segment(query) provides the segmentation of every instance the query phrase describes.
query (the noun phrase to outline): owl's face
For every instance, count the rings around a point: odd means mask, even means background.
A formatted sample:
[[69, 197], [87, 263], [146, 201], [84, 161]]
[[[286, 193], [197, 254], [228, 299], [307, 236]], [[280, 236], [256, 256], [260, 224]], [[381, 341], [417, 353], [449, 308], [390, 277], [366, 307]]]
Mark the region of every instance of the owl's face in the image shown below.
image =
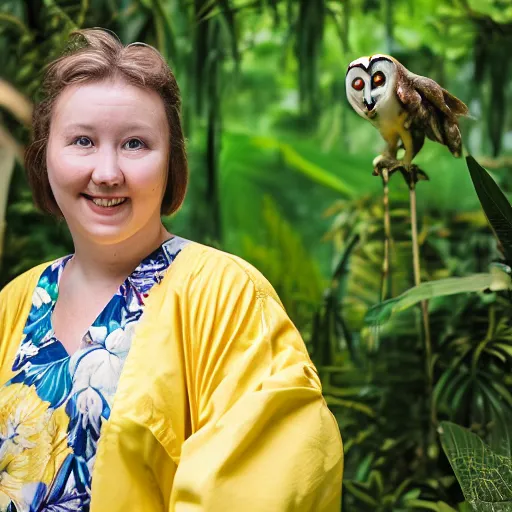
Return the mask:
[[347, 97], [351, 105], [359, 115], [370, 120], [374, 119], [388, 98], [395, 94], [397, 77], [396, 66], [393, 60], [385, 55], [377, 54], [369, 57], [362, 57], [354, 61], [349, 64], [346, 76], [346, 91]]

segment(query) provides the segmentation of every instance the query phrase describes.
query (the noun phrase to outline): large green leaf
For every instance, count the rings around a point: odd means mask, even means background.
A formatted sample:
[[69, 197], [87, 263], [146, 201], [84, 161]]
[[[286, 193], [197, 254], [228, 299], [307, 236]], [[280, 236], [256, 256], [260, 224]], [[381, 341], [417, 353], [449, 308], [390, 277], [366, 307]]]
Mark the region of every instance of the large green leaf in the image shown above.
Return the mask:
[[512, 207], [504, 194], [490, 175], [473, 157], [469, 155], [466, 160], [475, 189], [487, 218], [492, 228], [500, 242], [507, 261], [512, 261]]
[[449, 278], [426, 282], [412, 288], [395, 298], [384, 301], [374, 306], [368, 310], [365, 319], [366, 323], [372, 325], [379, 324], [385, 322], [394, 314], [407, 309], [421, 301], [438, 297], [463, 293], [483, 291], [487, 289], [494, 291], [498, 291], [512, 288], [512, 280], [510, 274], [506, 271], [510, 267], [503, 265], [495, 264], [490, 266], [490, 272], [470, 275], [471, 276]]
[[457, 477], [466, 500], [470, 503], [477, 512], [507, 512], [512, 510], [512, 459], [493, 452], [478, 436], [455, 424], [448, 422], [442, 422], [440, 431], [442, 446]]
[[344, 196], [351, 197], [355, 195], [355, 190], [341, 179], [330, 172], [322, 168], [313, 162], [307, 160], [289, 144], [280, 142], [276, 139], [269, 137], [254, 137], [253, 142], [262, 148], [271, 148], [280, 150], [286, 163], [293, 169], [304, 174], [314, 182], [318, 184], [332, 189]]

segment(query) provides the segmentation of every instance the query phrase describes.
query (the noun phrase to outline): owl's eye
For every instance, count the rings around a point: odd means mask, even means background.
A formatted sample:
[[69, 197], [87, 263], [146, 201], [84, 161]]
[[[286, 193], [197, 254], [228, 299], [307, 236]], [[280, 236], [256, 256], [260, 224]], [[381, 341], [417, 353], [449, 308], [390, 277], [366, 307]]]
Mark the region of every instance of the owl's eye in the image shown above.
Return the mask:
[[379, 87], [385, 84], [386, 80], [384, 74], [381, 72], [376, 72], [372, 77], [372, 85], [375, 87]]
[[364, 88], [364, 81], [360, 78], [355, 78], [352, 83], [352, 87], [356, 90], [360, 91], [361, 90]]

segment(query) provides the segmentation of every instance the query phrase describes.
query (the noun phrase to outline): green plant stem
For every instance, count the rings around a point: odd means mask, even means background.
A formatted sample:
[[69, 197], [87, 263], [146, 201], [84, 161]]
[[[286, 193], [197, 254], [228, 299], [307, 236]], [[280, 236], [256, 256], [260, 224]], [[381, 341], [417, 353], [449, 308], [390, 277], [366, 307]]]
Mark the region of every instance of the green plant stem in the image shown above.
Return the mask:
[[[432, 348], [429, 322], [428, 301], [423, 300], [421, 304], [425, 350], [425, 365], [427, 385], [427, 402], [430, 413], [430, 418], [428, 432], [428, 443], [430, 444], [435, 438], [435, 430], [436, 416], [433, 404], [433, 379], [432, 356]], [[420, 258], [417, 225], [416, 183], [416, 176], [413, 174], [410, 178], [409, 188], [410, 192], [411, 227], [412, 239], [413, 261], [414, 281], [416, 287], [421, 283], [420, 266]]]
[[26, 26], [24, 23], [15, 16], [2, 12], [0, 15], [0, 23], [7, 23], [11, 24], [16, 27], [22, 32], [24, 36], [31, 36], [30, 30]]
[[495, 333], [496, 327], [496, 308], [494, 304], [491, 304], [489, 308], [488, 314], [489, 320], [488, 328], [484, 339], [478, 345], [473, 355], [472, 360], [471, 368], [472, 378], [475, 380], [478, 369], [478, 364], [480, 357], [482, 353], [485, 349], [487, 345], [493, 338]]

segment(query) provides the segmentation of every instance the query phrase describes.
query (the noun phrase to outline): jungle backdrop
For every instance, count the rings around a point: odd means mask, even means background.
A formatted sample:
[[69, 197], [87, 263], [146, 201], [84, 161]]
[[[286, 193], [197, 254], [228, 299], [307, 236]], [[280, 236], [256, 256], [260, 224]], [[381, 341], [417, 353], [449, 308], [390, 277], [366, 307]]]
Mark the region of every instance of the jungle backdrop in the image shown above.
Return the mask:
[[[322, 379], [325, 397], [341, 428], [345, 453], [343, 511], [471, 510], [440, 442], [443, 419], [462, 425], [490, 443], [512, 409], [512, 310], [509, 293], [482, 287], [481, 291], [440, 296], [429, 301], [430, 349], [426, 348], [419, 306], [371, 323], [367, 311], [383, 298], [396, 297], [413, 286], [408, 189], [400, 175], [390, 181], [391, 269], [387, 297], [382, 297], [383, 231], [382, 179], [372, 175], [372, 160], [385, 146], [378, 132], [351, 109], [345, 97], [345, 75], [348, 64], [357, 57], [377, 53], [391, 54], [415, 73], [431, 77], [469, 105], [471, 117], [461, 121], [465, 148], [488, 170], [507, 196], [512, 192], [512, 82], [512, 4], [510, 0], [81, 0], [0, 0], [0, 233], [4, 231], [0, 273], [0, 287], [29, 267], [73, 251], [66, 225], [38, 212], [32, 204], [22, 165], [23, 149], [30, 137], [30, 115], [44, 65], [63, 51], [69, 32], [78, 27], [101, 27], [113, 30], [124, 43], [143, 41], [157, 46], [172, 67], [182, 91], [191, 175], [190, 190], [182, 210], [164, 221], [173, 233], [235, 253], [254, 264], [271, 281], [302, 334]], [[487, 273], [490, 264], [503, 258], [484, 214], [464, 159], [455, 159], [444, 146], [428, 141], [416, 161], [431, 179], [417, 184], [419, 240], [422, 282]], [[504, 481], [503, 500], [481, 499], [475, 510], [511, 510], [511, 466], [505, 452], [493, 474]], [[482, 487], [494, 488], [492, 471], [486, 465], [467, 467]]]

